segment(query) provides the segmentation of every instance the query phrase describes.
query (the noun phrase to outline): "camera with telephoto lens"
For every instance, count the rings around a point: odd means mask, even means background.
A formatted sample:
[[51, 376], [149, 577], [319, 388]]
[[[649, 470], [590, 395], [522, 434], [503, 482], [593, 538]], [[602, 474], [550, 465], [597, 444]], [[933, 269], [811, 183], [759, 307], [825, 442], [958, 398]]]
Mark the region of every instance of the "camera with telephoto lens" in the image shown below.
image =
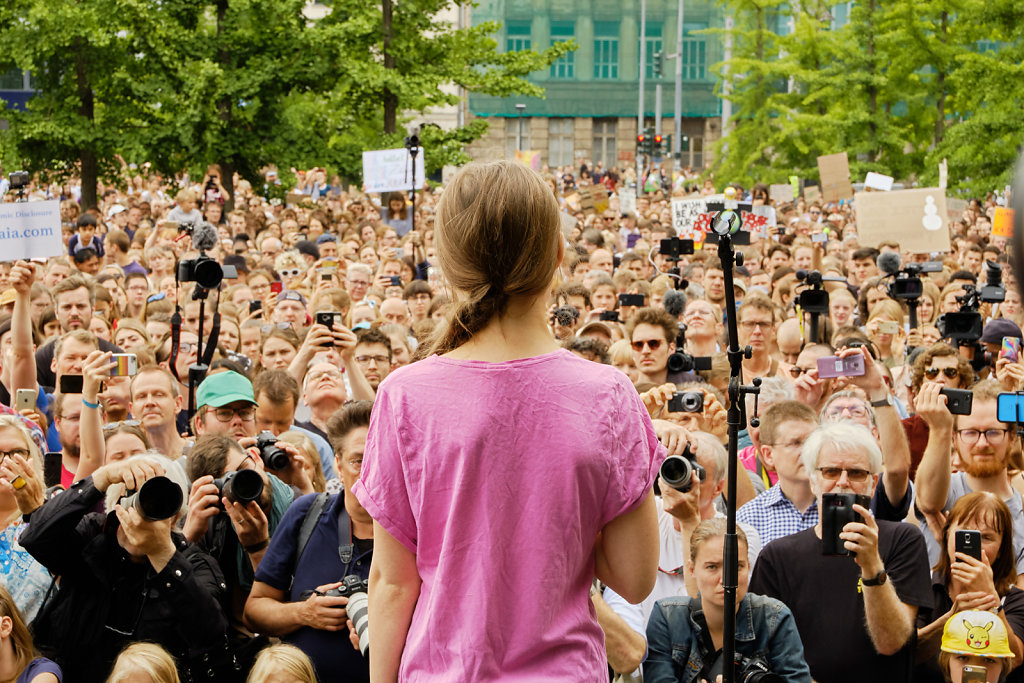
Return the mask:
[[213, 483], [217, 486], [220, 496], [224, 497], [233, 502], [239, 503], [244, 505], [260, 499], [264, 488], [264, 481], [262, 475], [255, 470], [244, 469], [228, 472], [222, 477], [215, 479]]
[[[736, 651], [734, 655], [735, 666], [734, 670], [736, 683], [784, 683], [785, 679], [781, 676], [770, 671], [769, 663], [763, 655], [757, 655], [753, 657], [747, 657]], [[720, 654], [711, 669], [707, 680], [715, 680], [723, 673], [724, 665], [724, 655]]]
[[579, 311], [575, 306], [569, 305], [564, 305], [555, 309], [552, 315], [552, 321], [557, 323], [560, 327], [571, 327], [576, 323], [579, 317]]
[[233, 266], [223, 266], [211, 257], [201, 254], [195, 258], [179, 261], [177, 275], [180, 282], [195, 282], [207, 289], [214, 289], [219, 286], [225, 277], [233, 278], [237, 277], [237, 269]]
[[686, 342], [685, 337], [686, 325], [679, 323], [679, 329], [675, 344], [676, 350], [668, 356], [666, 368], [669, 373], [689, 372], [696, 371], [710, 371], [712, 367], [712, 361], [711, 357], [695, 357], [685, 352], [684, 347]]
[[368, 657], [369, 638], [368, 625], [368, 583], [355, 575], [348, 575], [343, 578], [341, 587], [326, 591], [324, 596], [341, 597], [348, 597], [348, 602], [345, 607], [348, 618], [352, 621], [358, 640], [360, 650], [364, 657]]
[[706, 471], [697, 461], [687, 443], [682, 456], [668, 456], [661, 465], [659, 473], [661, 479], [667, 485], [683, 493], [688, 492], [692, 487], [692, 482], [695, 472], [701, 482], [706, 480]]
[[267, 468], [273, 470], [281, 470], [285, 469], [289, 466], [290, 460], [287, 452], [277, 446], [277, 437], [271, 432], [266, 430], [259, 433], [256, 445], [262, 460]]
[[121, 501], [122, 507], [126, 509], [135, 508], [145, 521], [159, 521], [171, 518], [180, 510], [183, 499], [182, 489], [172, 480], [164, 476], [157, 476], [146, 480], [137, 491], [131, 491], [125, 494]]

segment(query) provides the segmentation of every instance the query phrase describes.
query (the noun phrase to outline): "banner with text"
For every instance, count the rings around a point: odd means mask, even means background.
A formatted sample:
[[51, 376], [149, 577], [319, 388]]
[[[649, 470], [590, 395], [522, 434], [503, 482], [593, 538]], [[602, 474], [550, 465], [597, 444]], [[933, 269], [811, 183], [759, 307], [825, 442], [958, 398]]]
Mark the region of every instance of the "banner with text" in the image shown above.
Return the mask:
[[[683, 239], [692, 239], [696, 242], [703, 242], [706, 234], [710, 231], [710, 223], [714, 214], [707, 209], [707, 199], [675, 199], [671, 202], [673, 221], [673, 228], [677, 231], [677, 236]], [[764, 206], [754, 206], [751, 211], [740, 211], [743, 221], [741, 230], [764, 237], [768, 234], [768, 227], [776, 227], [776, 213], [774, 207]]]
[[51, 201], [0, 204], [0, 255], [0, 260], [7, 261], [36, 258], [47, 258], [64, 254], [65, 250], [62, 240], [60, 209], [60, 200]]
[[413, 186], [421, 188], [425, 180], [424, 154], [421, 149], [415, 160], [415, 170], [411, 167], [409, 151], [404, 148], [363, 152], [363, 191], [367, 193], [379, 193], [397, 191], [410, 191]]

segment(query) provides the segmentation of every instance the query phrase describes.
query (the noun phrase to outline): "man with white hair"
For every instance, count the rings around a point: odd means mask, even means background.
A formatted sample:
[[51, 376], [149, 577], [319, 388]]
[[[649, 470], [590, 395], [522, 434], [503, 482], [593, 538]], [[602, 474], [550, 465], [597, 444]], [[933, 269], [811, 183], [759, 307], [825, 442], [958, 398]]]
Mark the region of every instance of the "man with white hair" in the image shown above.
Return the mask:
[[[876, 520], [864, 506], [853, 504], [856, 521], [846, 523], [838, 537], [850, 555], [823, 555], [822, 522], [814, 527], [770, 542], [762, 551], [751, 576], [749, 591], [782, 600], [793, 612], [813, 679], [838, 683], [861, 683], [872, 680], [909, 681], [914, 662], [913, 647], [917, 609], [931, 604], [931, 585], [925, 545], [921, 532], [912, 525]], [[874, 437], [865, 427], [848, 421], [823, 425], [810, 434], [801, 450], [801, 458], [821, 510], [825, 494], [848, 493], [871, 496], [882, 468], [882, 453]]]

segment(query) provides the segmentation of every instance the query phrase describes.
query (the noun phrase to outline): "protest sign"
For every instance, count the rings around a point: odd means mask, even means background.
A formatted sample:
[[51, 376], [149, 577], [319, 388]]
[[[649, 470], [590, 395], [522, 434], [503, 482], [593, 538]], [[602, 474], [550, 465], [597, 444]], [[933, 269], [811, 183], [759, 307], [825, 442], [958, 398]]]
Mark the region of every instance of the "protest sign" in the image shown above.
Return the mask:
[[849, 199], [853, 197], [853, 188], [850, 180], [849, 163], [846, 151], [840, 153], [818, 157], [818, 164], [821, 183], [821, 193], [825, 202], [837, 202], [842, 199]]
[[707, 203], [705, 199], [673, 199], [671, 203], [673, 220], [673, 227], [680, 238], [698, 241], [703, 241], [708, 225]]
[[868, 172], [865, 181], [865, 188], [880, 191], [891, 191], [893, 186], [894, 178], [889, 176], [874, 172]]
[[792, 202], [796, 195], [794, 187], [789, 184], [772, 184], [770, 187], [770, 191], [769, 195], [772, 201], [778, 204], [779, 203]]
[[636, 193], [635, 189], [629, 188], [619, 189], [620, 212], [622, 214], [636, 213]]
[[793, 198], [799, 197], [800, 193], [800, 182], [798, 176], [793, 175], [789, 177], [789, 182], [792, 188]]
[[949, 219], [950, 223], [962, 219], [963, 215], [967, 208], [967, 201], [959, 199], [951, 198], [946, 197], [946, 205], [947, 215]]
[[1012, 238], [1013, 234], [1014, 210], [1002, 207], [996, 207], [992, 221], [992, 236], [998, 236]]
[[819, 187], [814, 185], [809, 185], [804, 187], [804, 199], [808, 204], [816, 202], [821, 199], [821, 192]]
[[584, 212], [589, 213], [601, 213], [608, 209], [609, 205], [607, 189], [602, 185], [590, 185], [581, 187], [578, 190], [580, 197], [580, 205]]
[[515, 159], [523, 164], [528, 166], [534, 170], [539, 171], [541, 164], [540, 165], [541, 154], [539, 151], [529, 150], [515, 150]]
[[939, 164], [939, 180], [938, 187], [943, 190], [946, 189], [948, 181], [948, 164], [947, 159], [943, 159]]
[[861, 246], [875, 246], [884, 241], [898, 241], [901, 249], [913, 253], [948, 252], [950, 248], [945, 192], [938, 187], [888, 192], [861, 192], [856, 194], [855, 201], [858, 238]]
[[405, 148], [363, 152], [363, 191], [367, 193], [379, 193], [397, 191], [410, 191], [412, 187], [422, 187], [425, 180], [424, 155], [421, 151], [416, 157], [414, 176], [409, 151]]
[[[65, 253], [62, 237], [59, 199], [41, 202], [7, 203], [0, 205], [0, 252], [2, 261], [13, 261], [21, 259], [46, 258], [61, 255]], [[95, 236], [94, 241], [101, 238]]]

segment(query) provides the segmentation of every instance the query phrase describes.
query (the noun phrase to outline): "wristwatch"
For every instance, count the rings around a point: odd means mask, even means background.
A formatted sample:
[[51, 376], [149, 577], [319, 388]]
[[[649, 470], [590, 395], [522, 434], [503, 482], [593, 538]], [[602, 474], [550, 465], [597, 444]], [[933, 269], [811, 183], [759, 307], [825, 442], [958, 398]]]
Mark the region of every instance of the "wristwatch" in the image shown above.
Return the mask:
[[885, 584], [887, 580], [887, 572], [883, 569], [873, 578], [862, 578], [861, 581], [863, 586], [879, 586]]
[[870, 401], [870, 405], [874, 408], [878, 408], [895, 405], [894, 400], [891, 394], [886, 394], [884, 398], [876, 401]]

